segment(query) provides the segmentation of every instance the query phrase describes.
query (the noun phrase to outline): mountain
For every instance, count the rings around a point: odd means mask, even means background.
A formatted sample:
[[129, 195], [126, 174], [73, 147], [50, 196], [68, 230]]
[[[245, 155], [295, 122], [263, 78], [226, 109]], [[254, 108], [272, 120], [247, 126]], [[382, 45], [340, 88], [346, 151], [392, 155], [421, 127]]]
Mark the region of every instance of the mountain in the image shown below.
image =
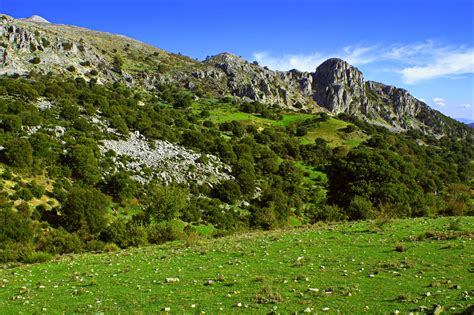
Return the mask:
[[366, 80], [357, 68], [340, 59], [330, 59], [322, 63], [314, 72], [288, 71], [274, 71], [229, 53], [224, 53], [207, 58], [202, 62], [177, 54], [170, 53], [123, 36], [89, 30], [78, 27], [53, 24], [38, 16], [25, 19], [15, 19], [3, 14], [0, 18], [0, 74], [26, 74], [31, 71], [81, 77], [87, 80], [96, 79], [99, 83], [119, 82], [152, 90], [161, 85], [171, 84], [195, 91], [204, 91], [216, 96], [233, 95], [245, 101], [255, 101], [288, 109], [314, 112], [345, 113], [358, 116], [371, 123], [384, 126], [395, 132], [416, 130], [439, 137], [443, 135], [466, 136], [470, 131], [465, 126], [445, 116], [414, 97], [406, 90]]
[[183, 239], [195, 243], [199, 236], [209, 237], [258, 229], [270, 229], [329, 221], [375, 219], [384, 223], [386, 218], [474, 214], [473, 204], [469, 202], [474, 154], [473, 130], [434, 111], [404, 90], [365, 80], [360, 71], [341, 59], [328, 59], [311, 72], [273, 71], [229, 53], [223, 53], [200, 61], [167, 52], [122, 36], [49, 23], [38, 17], [22, 20], [0, 16], [0, 206], [0, 263], [45, 261], [58, 254], [105, 251]]
[[22, 20], [26, 21], [40, 23], [50, 23], [49, 21], [42, 17], [37, 15], [34, 15], [28, 18]]
[[474, 128], [474, 123], [471, 123], [467, 125], [470, 126], [468, 127]]

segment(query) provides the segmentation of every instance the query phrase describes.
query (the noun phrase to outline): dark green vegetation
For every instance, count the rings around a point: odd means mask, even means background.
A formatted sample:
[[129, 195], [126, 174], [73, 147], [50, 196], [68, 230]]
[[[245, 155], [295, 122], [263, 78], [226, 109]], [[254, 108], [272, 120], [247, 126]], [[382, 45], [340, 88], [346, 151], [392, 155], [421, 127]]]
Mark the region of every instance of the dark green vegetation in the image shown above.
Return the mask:
[[[291, 113], [257, 103], [241, 103], [230, 97], [214, 99], [199, 91], [190, 92], [169, 86], [161, 86], [156, 94], [119, 85], [99, 85], [92, 81], [32, 75], [28, 77], [0, 78], [0, 136], [2, 171], [0, 207], [0, 261], [32, 262], [46, 260], [57, 254], [114, 250], [118, 247], [138, 246], [180, 239], [192, 240], [202, 235], [218, 236], [253, 229], [268, 229], [326, 221], [446, 215], [470, 215], [474, 212], [471, 197], [474, 146], [471, 139], [442, 138], [438, 139], [415, 132], [395, 134], [347, 115], [330, 117], [326, 114]], [[232, 179], [213, 186], [201, 185], [191, 180], [185, 185], [166, 186], [158, 180], [139, 185], [126, 171], [113, 172], [115, 152], [100, 153], [100, 140], [122, 138], [137, 130], [149, 140], [161, 139], [190, 148], [197, 152], [213, 154], [232, 167]], [[112, 131], [102, 127], [97, 121], [116, 130]], [[122, 62], [116, 59], [117, 68]]]
[[312, 227], [229, 236], [215, 240], [203, 240], [191, 243], [175, 242], [163, 245], [124, 250], [113, 254], [90, 254], [68, 255], [48, 263], [12, 266], [0, 270], [0, 307], [2, 314], [33, 313], [59, 314], [86, 313], [134, 313], [143, 314], [164, 312], [198, 314], [203, 311], [208, 314], [229, 313], [263, 314], [273, 312], [284, 314], [307, 311], [311, 313], [348, 314], [388, 314], [398, 310], [400, 314], [433, 312], [435, 303], [447, 313], [460, 313], [473, 303], [473, 241], [474, 221], [472, 217], [457, 218], [382, 220], [336, 224], [318, 224]]

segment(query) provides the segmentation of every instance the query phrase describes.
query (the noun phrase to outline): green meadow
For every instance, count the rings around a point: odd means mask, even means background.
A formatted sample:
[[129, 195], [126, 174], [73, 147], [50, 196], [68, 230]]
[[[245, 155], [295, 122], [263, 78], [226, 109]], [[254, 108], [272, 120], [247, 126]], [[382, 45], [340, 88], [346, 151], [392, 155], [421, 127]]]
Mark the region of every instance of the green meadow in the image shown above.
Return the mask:
[[474, 217], [454, 218], [383, 220], [318, 225], [267, 232], [258, 232], [204, 240], [190, 239], [157, 246], [150, 246], [106, 253], [66, 255], [49, 262], [29, 265], [4, 265], [0, 271], [0, 309], [2, 314], [55, 314], [68, 313], [111, 314], [204, 313], [302, 313], [396, 313], [444, 311], [448, 313], [461, 312], [473, 303], [474, 277]]

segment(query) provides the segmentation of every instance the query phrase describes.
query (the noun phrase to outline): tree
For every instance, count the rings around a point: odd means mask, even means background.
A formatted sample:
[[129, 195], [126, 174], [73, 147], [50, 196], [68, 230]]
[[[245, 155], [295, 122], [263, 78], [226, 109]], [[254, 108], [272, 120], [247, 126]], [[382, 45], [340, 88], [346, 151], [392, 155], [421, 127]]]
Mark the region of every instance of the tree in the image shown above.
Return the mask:
[[30, 143], [28, 139], [21, 138], [17, 139], [13, 139], [9, 141], [5, 144], [5, 148], [3, 154], [3, 160], [8, 164], [12, 166], [21, 167], [27, 167], [32, 165], [33, 159], [33, 151]]
[[97, 189], [93, 188], [85, 188], [78, 186], [71, 188], [62, 209], [64, 226], [68, 231], [73, 232], [81, 230], [94, 234], [98, 233], [104, 229], [107, 223], [106, 216], [108, 206], [110, 202], [109, 198]]
[[353, 149], [346, 157], [333, 159], [328, 173], [329, 177], [329, 188], [328, 201], [337, 205], [347, 210], [352, 219], [364, 218], [370, 210], [371, 205], [378, 206], [382, 205], [391, 206], [398, 216], [403, 216], [410, 214], [411, 208], [419, 202], [424, 192], [417, 182], [417, 171], [413, 165], [407, 162], [395, 153], [387, 150], [364, 148]]
[[237, 201], [240, 197], [241, 195], [241, 190], [239, 186], [235, 181], [231, 180], [226, 180], [228, 181], [224, 181], [218, 185], [217, 186], [214, 190], [214, 195], [222, 201], [228, 203], [233, 203]]
[[178, 217], [181, 213], [189, 204], [189, 190], [175, 185], [161, 186], [156, 185], [148, 189], [149, 193], [147, 200], [148, 205], [145, 212], [150, 218], [156, 222], [167, 221]]
[[101, 174], [99, 168], [98, 161], [96, 157], [92, 148], [88, 146], [84, 145], [75, 145], [70, 151], [67, 155], [67, 160], [68, 164], [72, 171], [72, 176], [79, 180], [80, 180], [89, 185], [93, 185], [97, 183], [100, 179]]
[[121, 201], [132, 198], [138, 193], [138, 184], [133, 180], [124, 172], [120, 172], [115, 174], [108, 178], [106, 185], [107, 193], [115, 198], [116, 200]]

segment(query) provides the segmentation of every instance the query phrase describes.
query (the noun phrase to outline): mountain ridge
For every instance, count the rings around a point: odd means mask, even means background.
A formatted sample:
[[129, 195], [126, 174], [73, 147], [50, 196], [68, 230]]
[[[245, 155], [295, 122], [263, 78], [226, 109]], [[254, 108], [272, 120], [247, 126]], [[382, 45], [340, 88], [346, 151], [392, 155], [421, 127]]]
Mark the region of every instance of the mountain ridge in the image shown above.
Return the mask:
[[314, 72], [304, 72], [296, 70], [275, 71], [247, 61], [230, 53], [223, 53], [207, 58], [202, 62], [177, 54], [173, 54], [124, 36], [94, 31], [79, 27], [37, 22], [43, 18], [25, 19], [16, 19], [0, 14], [0, 74], [18, 74], [25, 75], [32, 71], [46, 74], [50, 72], [96, 80], [100, 83], [119, 82], [152, 90], [159, 85], [170, 84], [194, 91], [206, 92], [221, 97], [229, 95], [239, 98], [243, 101], [255, 101], [288, 109], [337, 114], [344, 113], [358, 116], [371, 123], [384, 126], [395, 132], [416, 130], [439, 137], [446, 135], [466, 136], [470, 133], [464, 126], [445, 116], [414, 97], [406, 90], [372, 81], [366, 81], [359, 69], [338, 58], [328, 59], [316, 68]]

